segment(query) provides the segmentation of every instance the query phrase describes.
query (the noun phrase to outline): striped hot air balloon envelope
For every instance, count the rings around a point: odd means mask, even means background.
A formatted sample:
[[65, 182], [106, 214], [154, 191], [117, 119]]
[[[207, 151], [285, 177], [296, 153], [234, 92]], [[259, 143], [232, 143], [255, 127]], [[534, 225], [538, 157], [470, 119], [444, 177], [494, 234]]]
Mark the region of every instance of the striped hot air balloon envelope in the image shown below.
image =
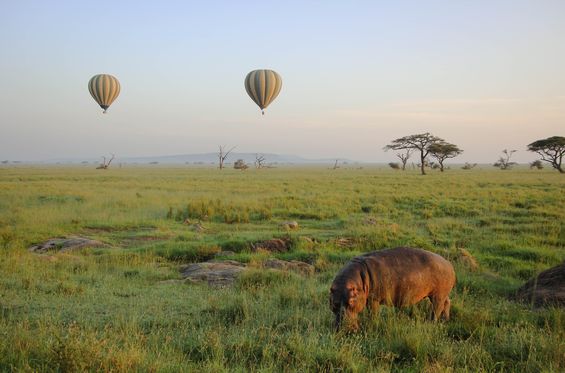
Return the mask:
[[271, 102], [278, 96], [282, 86], [282, 78], [278, 73], [272, 70], [262, 69], [252, 71], [245, 77], [245, 87], [248, 94], [254, 102], [258, 105], [264, 115], [264, 109], [268, 107]]
[[91, 95], [94, 99], [100, 106], [104, 110], [103, 113], [106, 113], [107, 110], [112, 103], [118, 96], [120, 92], [120, 84], [118, 80], [114, 76], [107, 74], [98, 74], [91, 78], [88, 84], [89, 91]]

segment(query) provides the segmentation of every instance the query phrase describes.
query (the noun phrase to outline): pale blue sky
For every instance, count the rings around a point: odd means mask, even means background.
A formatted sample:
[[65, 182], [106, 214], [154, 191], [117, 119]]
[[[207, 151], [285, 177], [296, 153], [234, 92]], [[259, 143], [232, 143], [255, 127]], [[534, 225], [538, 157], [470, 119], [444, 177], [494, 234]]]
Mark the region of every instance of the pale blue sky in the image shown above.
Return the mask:
[[[219, 144], [237, 145], [239, 151], [285, 153], [313, 157], [339, 157], [369, 161], [387, 161], [395, 158], [381, 148], [394, 138], [427, 131], [460, 145], [466, 152], [457, 161], [494, 162], [503, 148], [518, 149], [517, 161], [533, 160], [536, 156], [524, 150], [529, 142], [552, 135], [565, 136], [565, 0], [414, 1], [261, 1], [158, 1], [5, 1], [0, 11], [0, 113], [0, 159], [40, 160], [64, 157], [93, 157], [110, 153], [126, 156], [213, 152]], [[258, 68], [272, 68], [284, 78], [282, 92], [263, 117], [244, 91], [243, 80], [248, 71]], [[122, 82], [122, 93], [104, 116], [88, 93], [87, 82], [96, 73], [112, 73]]]

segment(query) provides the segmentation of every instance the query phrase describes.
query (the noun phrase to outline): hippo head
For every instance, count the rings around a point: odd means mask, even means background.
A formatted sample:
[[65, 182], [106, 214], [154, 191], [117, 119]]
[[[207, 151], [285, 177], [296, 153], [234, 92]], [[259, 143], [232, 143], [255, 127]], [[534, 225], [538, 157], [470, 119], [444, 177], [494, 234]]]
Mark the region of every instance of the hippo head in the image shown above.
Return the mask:
[[330, 289], [330, 308], [335, 315], [335, 326], [336, 330], [340, 328], [342, 321], [346, 321], [349, 326], [353, 329], [358, 329], [357, 318], [357, 314], [363, 310], [367, 302], [368, 290], [368, 283], [364, 279], [364, 274], [359, 271], [348, 271], [345, 273], [340, 273], [333, 282]]

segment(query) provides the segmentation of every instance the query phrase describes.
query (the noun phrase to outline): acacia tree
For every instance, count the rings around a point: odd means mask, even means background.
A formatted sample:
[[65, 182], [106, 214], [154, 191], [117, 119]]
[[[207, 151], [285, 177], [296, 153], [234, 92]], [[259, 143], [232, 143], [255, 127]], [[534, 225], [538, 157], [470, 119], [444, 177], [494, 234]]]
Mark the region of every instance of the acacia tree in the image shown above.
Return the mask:
[[423, 134], [419, 134], [406, 136], [392, 141], [392, 143], [384, 147], [384, 151], [391, 150], [407, 150], [409, 149], [420, 152], [420, 164], [421, 174], [425, 176], [425, 170], [426, 158], [429, 153], [429, 146], [435, 143], [444, 142], [444, 140], [429, 133], [425, 133]]
[[553, 168], [557, 169], [561, 173], [565, 173], [565, 171], [562, 166], [562, 161], [565, 154], [565, 137], [555, 136], [546, 139], [538, 140], [528, 145], [528, 150], [537, 153], [542, 157], [541, 160], [545, 161], [551, 164]]
[[396, 156], [401, 160], [402, 164], [402, 170], [404, 171], [406, 167], [406, 164], [411, 155], [411, 153], [413, 149], [405, 149], [407, 150], [403, 153], [397, 153]]
[[463, 150], [459, 149], [457, 145], [445, 142], [432, 143], [428, 148], [430, 155], [434, 157], [438, 161], [440, 170], [442, 173], [444, 170], [444, 166], [443, 162], [449, 158], [453, 158], [457, 156], [463, 152]]

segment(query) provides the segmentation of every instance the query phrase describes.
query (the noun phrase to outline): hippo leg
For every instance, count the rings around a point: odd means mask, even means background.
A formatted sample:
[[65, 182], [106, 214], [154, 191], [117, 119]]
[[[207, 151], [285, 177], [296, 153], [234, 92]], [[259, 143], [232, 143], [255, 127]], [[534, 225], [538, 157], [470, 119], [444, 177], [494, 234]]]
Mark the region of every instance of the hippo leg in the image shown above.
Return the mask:
[[443, 314], [444, 319], [447, 321], [450, 319], [450, 305], [451, 303], [449, 297], [447, 297], [444, 303]]
[[334, 327], [337, 332], [340, 329], [342, 322], [344, 318], [345, 311], [343, 307], [341, 307], [339, 311], [336, 313], [335, 314], [335, 320]]
[[444, 311], [446, 304], [449, 300], [448, 301], [448, 297], [444, 297], [432, 296], [430, 298], [432, 305], [432, 311], [430, 317], [433, 321], [438, 321]]

